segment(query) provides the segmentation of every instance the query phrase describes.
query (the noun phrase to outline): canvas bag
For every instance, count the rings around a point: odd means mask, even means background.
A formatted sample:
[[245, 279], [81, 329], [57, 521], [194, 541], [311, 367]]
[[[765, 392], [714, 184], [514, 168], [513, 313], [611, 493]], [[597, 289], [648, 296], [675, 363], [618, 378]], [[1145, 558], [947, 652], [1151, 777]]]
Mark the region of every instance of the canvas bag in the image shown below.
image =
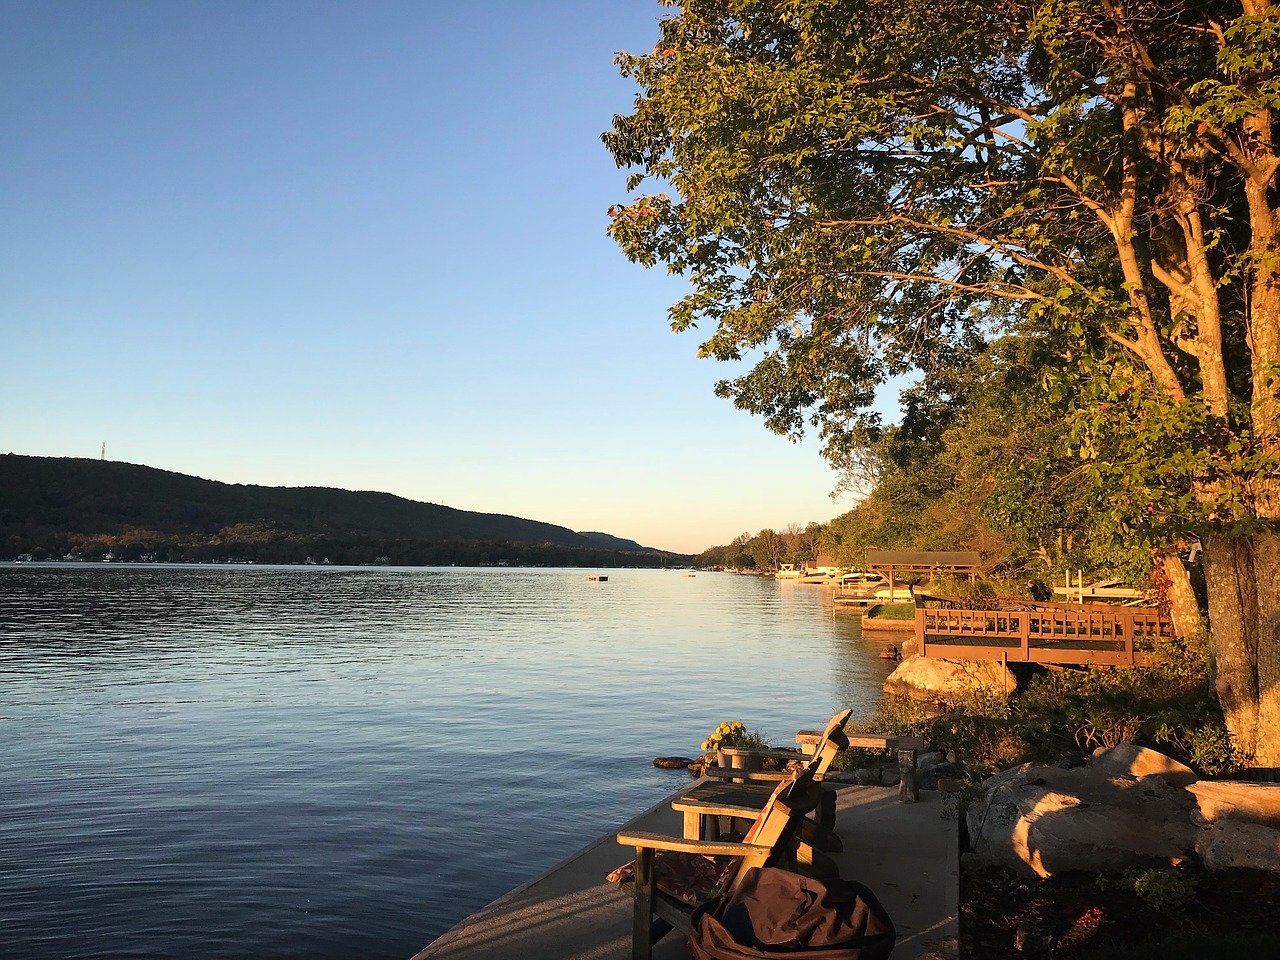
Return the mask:
[[771, 957], [796, 956], [812, 960], [887, 960], [897, 939], [892, 921], [874, 894], [860, 883], [834, 878], [820, 882], [779, 868], [765, 867], [749, 869], [737, 889], [700, 907], [691, 918], [689, 945], [691, 960], [758, 960]]

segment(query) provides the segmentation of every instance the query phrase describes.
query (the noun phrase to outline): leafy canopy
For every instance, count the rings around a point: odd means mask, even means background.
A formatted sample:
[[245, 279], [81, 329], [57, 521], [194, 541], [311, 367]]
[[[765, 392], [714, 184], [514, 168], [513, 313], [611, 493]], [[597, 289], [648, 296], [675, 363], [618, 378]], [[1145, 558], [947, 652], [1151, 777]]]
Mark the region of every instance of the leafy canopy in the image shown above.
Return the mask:
[[617, 117], [604, 139], [619, 165], [633, 168], [628, 190], [650, 183], [649, 191], [611, 208], [611, 233], [632, 260], [686, 275], [693, 290], [670, 309], [674, 330], [706, 326], [703, 356], [753, 361], [748, 374], [721, 383], [717, 391], [787, 436], [817, 427], [830, 460], [841, 465], [882, 434], [871, 405], [875, 389], [893, 374], [915, 371], [926, 394], [945, 398], [952, 371], [972, 365], [993, 336], [1013, 334], [1033, 340], [1045, 359], [1044, 383], [1071, 412], [1069, 438], [1125, 528], [1160, 533], [1203, 524], [1229, 527], [1276, 515], [1275, 470], [1280, 398], [1280, 294], [1266, 299], [1280, 273], [1272, 109], [1280, 105], [1275, 7], [1221, 3], [958, 2], [953, 0], [668, 0], [675, 9], [651, 53], [619, 55], [619, 67], [641, 88], [632, 114]]

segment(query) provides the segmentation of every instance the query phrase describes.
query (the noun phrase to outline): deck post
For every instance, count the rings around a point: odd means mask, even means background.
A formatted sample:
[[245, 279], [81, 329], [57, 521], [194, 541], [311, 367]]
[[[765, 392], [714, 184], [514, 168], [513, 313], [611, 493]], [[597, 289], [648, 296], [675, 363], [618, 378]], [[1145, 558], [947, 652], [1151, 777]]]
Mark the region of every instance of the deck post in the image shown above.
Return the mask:
[[900, 778], [898, 798], [900, 803], [917, 803], [919, 799], [919, 782], [917, 776], [917, 753], [915, 749], [908, 749], [900, 748], [896, 751], [898, 769]]

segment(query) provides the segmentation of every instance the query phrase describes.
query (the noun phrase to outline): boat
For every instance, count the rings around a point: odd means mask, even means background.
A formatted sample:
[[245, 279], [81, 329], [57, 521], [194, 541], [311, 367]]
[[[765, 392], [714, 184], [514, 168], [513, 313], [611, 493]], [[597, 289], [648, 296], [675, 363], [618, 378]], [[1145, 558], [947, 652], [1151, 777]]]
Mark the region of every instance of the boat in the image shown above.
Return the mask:
[[839, 586], [842, 591], [860, 589], [877, 589], [884, 585], [885, 581], [881, 575], [867, 571], [857, 571], [843, 574], [839, 580]]
[[608, 575], [587, 575], [585, 579], [589, 582], [608, 582]]
[[832, 599], [836, 604], [847, 605], [864, 608], [876, 602], [877, 593], [887, 585], [881, 575], [867, 571], [855, 571], [841, 575], [836, 584]]

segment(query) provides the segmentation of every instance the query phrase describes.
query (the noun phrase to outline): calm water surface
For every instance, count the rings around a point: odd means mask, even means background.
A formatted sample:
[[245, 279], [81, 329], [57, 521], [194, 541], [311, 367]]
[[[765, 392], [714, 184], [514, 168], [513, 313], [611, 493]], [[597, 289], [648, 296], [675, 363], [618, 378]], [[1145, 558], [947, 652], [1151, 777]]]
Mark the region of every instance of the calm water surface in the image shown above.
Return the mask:
[[854, 617], [834, 616], [824, 589], [721, 574], [614, 570], [606, 583], [588, 583], [582, 570], [187, 567], [0, 566], [0, 958], [49, 958], [407, 958], [460, 919], [682, 785], [688, 774], [652, 768], [655, 755], [696, 755], [698, 743], [720, 720], [739, 719], [782, 743], [799, 727], [819, 725], [838, 707], [869, 708], [887, 671], [874, 641], [862, 641]]

